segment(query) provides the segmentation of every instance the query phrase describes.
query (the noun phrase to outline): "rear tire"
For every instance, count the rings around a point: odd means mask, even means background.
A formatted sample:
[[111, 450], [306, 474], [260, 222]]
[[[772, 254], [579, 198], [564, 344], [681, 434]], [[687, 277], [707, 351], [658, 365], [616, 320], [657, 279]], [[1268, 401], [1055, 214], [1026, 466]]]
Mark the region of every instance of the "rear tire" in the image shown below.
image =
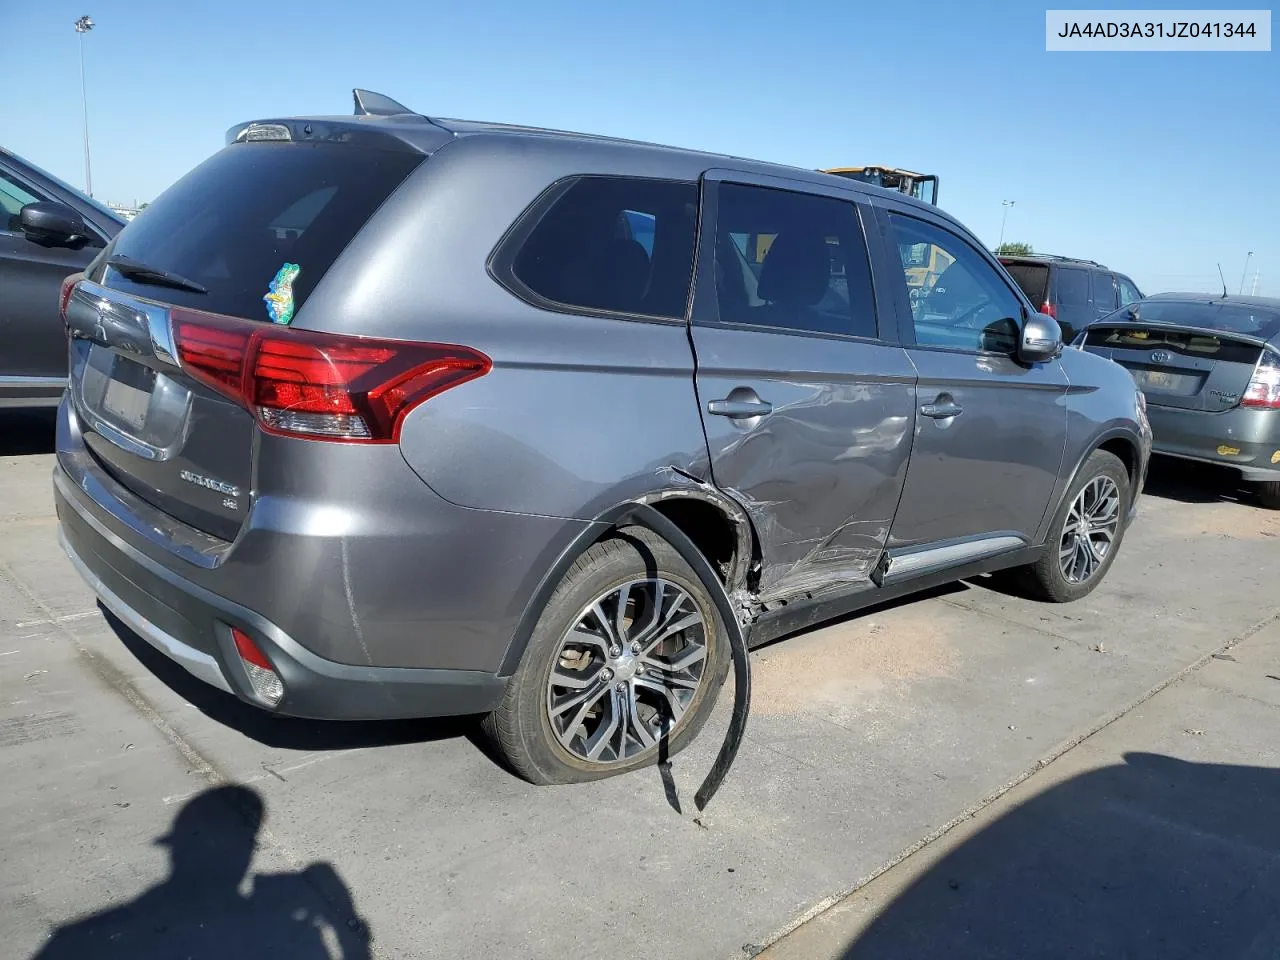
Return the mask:
[[544, 609], [500, 705], [482, 723], [483, 730], [512, 770], [534, 784], [559, 784], [592, 781], [652, 765], [663, 754], [675, 755], [697, 735], [709, 716], [729, 665], [728, 639], [715, 606], [695, 573], [671, 545], [646, 528], [630, 527], [592, 546], [570, 567]]
[[1280, 481], [1265, 481], [1258, 484], [1258, 493], [1259, 499], [1262, 505], [1267, 508], [1280, 510]]
[[1118, 457], [1104, 450], [1095, 450], [1084, 463], [1053, 519], [1045, 549], [1038, 561], [1016, 572], [1022, 591], [1032, 598], [1061, 603], [1078, 600], [1092, 592], [1105, 577], [1123, 541], [1126, 517], [1131, 503], [1130, 480], [1126, 467]]

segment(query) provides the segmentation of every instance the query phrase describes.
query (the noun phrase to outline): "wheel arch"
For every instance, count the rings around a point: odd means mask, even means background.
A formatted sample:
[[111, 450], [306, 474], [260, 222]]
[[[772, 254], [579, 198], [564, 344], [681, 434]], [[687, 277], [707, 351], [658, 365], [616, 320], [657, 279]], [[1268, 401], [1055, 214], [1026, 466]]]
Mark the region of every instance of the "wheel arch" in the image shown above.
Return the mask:
[[1053, 509], [1046, 512], [1036, 543], [1043, 543], [1048, 537], [1053, 520], [1072, 489], [1081, 470], [1095, 451], [1103, 450], [1118, 457], [1124, 465], [1129, 476], [1132, 496], [1130, 506], [1135, 503], [1142, 483], [1144, 468], [1141, 443], [1129, 431], [1121, 427], [1115, 427], [1098, 435], [1089, 443], [1081, 446], [1082, 452], [1073, 465], [1053, 502]]
[[746, 586], [749, 572], [757, 556], [757, 541], [748, 516], [737, 503], [705, 484], [691, 482], [688, 486], [670, 487], [648, 493], [616, 505], [597, 515], [560, 554], [540, 580], [520, 617], [498, 671], [498, 676], [509, 678], [517, 669], [537, 622], [552, 594], [574, 562], [596, 543], [624, 527], [636, 523], [634, 512], [638, 506], [651, 507], [672, 525], [666, 530], [649, 527], [669, 541], [678, 536], [708, 564], [730, 597]]

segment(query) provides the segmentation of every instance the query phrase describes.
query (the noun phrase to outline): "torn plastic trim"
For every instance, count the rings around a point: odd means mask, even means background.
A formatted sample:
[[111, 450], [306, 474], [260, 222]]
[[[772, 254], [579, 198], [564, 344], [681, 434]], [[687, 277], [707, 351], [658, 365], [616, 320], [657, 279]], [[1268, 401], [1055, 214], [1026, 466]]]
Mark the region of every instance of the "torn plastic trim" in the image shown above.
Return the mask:
[[728, 636], [735, 681], [734, 701], [729, 725], [712, 767], [695, 794], [694, 800], [697, 811], [703, 811], [719, 789], [731, 768], [742, 741], [750, 709], [751, 677], [746, 633], [739, 622], [727, 591], [709, 562], [690, 539], [677, 525], [648, 503], [630, 502], [615, 508], [598, 519], [615, 529], [635, 525], [646, 527], [668, 542], [690, 566], [716, 607]]

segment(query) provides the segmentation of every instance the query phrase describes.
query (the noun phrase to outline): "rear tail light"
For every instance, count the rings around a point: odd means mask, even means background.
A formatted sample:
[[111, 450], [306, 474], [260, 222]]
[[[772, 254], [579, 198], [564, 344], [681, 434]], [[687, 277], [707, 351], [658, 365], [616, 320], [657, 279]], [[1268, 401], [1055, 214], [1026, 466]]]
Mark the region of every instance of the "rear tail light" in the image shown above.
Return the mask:
[[1056, 306], [1047, 299], [1041, 307], [1041, 312], [1057, 320], [1057, 315]]
[[1280, 409], [1280, 357], [1269, 351], [1264, 351], [1256, 366], [1252, 377], [1241, 402], [1241, 406], [1255, 408]]
[[271, 664], [252, 638], [238, 628], [232, 627], [231, 630], [237, 651], [254, 691], [271, 706], [276, 706], [283, 697], [283, 683]]
[[359, 442], [397, 442], [402, 419], [414, 407], [441, 392], [486, 374], [491, 368], [489, 357], [468, 347], [345, 336], [301, 330], [173, 308], [172, 329], [180, 365], [195, 378], [252, 411], [267, 431], [286, 435]]
[[62, 281], [59, 299], [59, 310], [61, 318], [65, 326], [67, 323], [67, 309], [70, 299], [75, 287], [84, 276], [83, 273], [76, 273], [67, 277]]

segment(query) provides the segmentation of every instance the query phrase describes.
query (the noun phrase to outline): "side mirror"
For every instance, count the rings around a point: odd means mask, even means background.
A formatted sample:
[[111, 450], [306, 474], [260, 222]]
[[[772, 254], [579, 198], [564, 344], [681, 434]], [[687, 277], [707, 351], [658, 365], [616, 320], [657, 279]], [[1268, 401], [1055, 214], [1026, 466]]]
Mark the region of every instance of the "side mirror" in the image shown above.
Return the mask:
[[24, 205], [19, 212], [20, 228], [28, 240], [46, 246], [70, 246], [88, 237], [88, 229], [82, 217], [71, 207], [61, 203], [45, 201], [37, 201]]
[[1018, 359], [1025, 363], [1035, 363], [1047, 361], [1059, 357], [1063, 349], [1063, 340], [1062, 331], [1056, 320], [1047, 314], [1036, 313], [1030, 315], [1023, 324], [1017, 352]]

